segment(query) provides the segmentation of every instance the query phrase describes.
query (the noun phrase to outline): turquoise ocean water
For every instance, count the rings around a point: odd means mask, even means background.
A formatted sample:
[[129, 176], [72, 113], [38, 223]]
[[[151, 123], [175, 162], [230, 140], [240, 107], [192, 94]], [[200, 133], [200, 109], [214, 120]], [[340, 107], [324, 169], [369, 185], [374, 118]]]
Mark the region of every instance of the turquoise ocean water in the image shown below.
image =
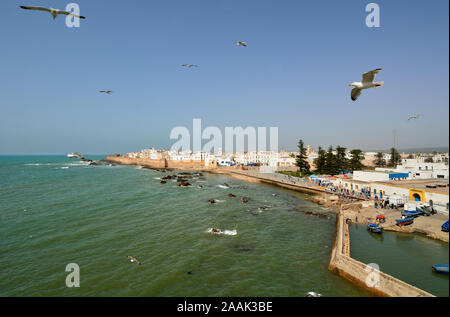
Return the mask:
[[[204, 174], [204, 178], [193, 181], [193, 187], [179, 188], [172, 180], [163, 185], [158, 178], [175, 172], [166, 173], [130, 166], [89, 166], [62, 156], [1, 156], [0, 161], [0, 296], [303, 296], [311, 290], [327, 296], [366, 296], [370, 294], [329, 272], [328, 265], [335, 224], [335, 214], [326, 212], [325, 208], [305, 200], [301, 194], [271, 186], [244, 182], [221, 175]], [[65, 269], [68, 263], [77, 263], [80, 268], [80, 288], [66, 288], [65, 280], [68, 273]], [[212, 227], [238, 231], [236, 236], [214, 236], [205, 231]], [[128, 262], [128, 254], [138, 258], [143, 265]], [[327, 215], [322, 217], [305, 214], [306, 210]], [[245, 205], [239, 200], [243, 195], [251, 200]], [[217, 186], [225, 182], [231, 185], [229, 190]], [[208, 204], [209, 199], [219, 200], [216, 204]], [[228, 198], [227, 193], [233, 193], [237, 198]], [[88, 157], [99, 160], [104, 157]]]

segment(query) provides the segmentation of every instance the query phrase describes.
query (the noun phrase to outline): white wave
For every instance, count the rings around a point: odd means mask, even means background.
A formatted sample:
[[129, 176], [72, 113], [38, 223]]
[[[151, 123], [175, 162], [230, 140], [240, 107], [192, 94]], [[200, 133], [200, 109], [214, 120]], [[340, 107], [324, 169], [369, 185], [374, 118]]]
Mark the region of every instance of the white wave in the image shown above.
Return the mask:
[[87, 166], [90, 164], [87, 162], [80, 162], [78, 163], [65, 163], [65, 165], [70, 166]]
[[217, 185], [217, 187], [224, 189], [229, 189], [230, 187], [229, 186], [221, 185]]
[[223, 231], [217, 228], [218, 232], [212, 232], [213, 228], [210, 228], [205, 232], [218, 235], [230, 235], [232, 236], [237, 235], [237, 230], [225, 230]]
[[85, 162], [81, 161], [80, 162], [72, 163], [62, 163], [64, 162], [58, 163], [31, 163], [23, 164], [26, 166], [65, 166], [63, 167], [70, 166], [88, 166], [89, 164], [89, 162]]
[[159, 177], [154, 177], [155, 180], [161, 180], [161, 178]]

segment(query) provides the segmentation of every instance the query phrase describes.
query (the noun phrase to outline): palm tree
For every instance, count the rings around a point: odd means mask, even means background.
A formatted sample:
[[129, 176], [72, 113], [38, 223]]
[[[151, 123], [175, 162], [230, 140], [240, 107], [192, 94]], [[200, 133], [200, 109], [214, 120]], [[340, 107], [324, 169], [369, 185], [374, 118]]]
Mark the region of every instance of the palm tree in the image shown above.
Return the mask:
[[398, 152], [395, 148], [391, 148], [391, 156], [389, 166], [391, 167], [395, 167], [401, 160], [400, 154]]
[[375, 166], [379, 167], [383, 167], [386, 166], [386, 160], [384, 158], [384, 153], [380, 152], [379, 151], [376, 155]]

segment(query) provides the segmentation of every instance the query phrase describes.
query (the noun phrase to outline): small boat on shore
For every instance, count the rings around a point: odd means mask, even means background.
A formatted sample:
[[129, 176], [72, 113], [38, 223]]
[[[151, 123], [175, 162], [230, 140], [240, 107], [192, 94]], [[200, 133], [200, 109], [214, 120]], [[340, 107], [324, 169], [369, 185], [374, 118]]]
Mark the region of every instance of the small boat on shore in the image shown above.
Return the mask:
[[378, 225], [373, 223], [369, 223], [367, 227], [368, 230], [374, 233], [382, 233], [383, 228], [382, 227]]
[[398, 226], [402, 226], [412, 224], [414, 221], [414, 217], [407, 217], [403, 219], [396, 219], [396, 223]]
[[433, 265], [432, 268], [435, 272], [443, 274], [449, 274], [449, 266], [448, 264], [446, 265]]
[[445, 232], [449, 232], [449, 221], [446, 221], [443, 225], [442, 223], [441, 230]]
[[412, 211], [408, 211], [406, 210], [402, 212], [402, 216], [409, 217], [416, 217], [421, 215], [423, 213], [420, 211], [416, 211], [418, 210]]

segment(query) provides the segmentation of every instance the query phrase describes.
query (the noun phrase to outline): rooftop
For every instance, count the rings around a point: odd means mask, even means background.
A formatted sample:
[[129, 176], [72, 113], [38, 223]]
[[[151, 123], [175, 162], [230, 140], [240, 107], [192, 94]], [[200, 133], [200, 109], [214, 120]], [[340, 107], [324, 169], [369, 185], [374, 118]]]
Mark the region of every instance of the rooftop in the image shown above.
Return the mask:
[[382, 181], [372, 182], [374, 183], [397, 186], [401, 187], [418, 189], [435, 192], [449, 194], [449, 183], [448, 179], [439, 179], [433, 178], [431, 179], [420, 179], [412, 180], [390, 181]]

